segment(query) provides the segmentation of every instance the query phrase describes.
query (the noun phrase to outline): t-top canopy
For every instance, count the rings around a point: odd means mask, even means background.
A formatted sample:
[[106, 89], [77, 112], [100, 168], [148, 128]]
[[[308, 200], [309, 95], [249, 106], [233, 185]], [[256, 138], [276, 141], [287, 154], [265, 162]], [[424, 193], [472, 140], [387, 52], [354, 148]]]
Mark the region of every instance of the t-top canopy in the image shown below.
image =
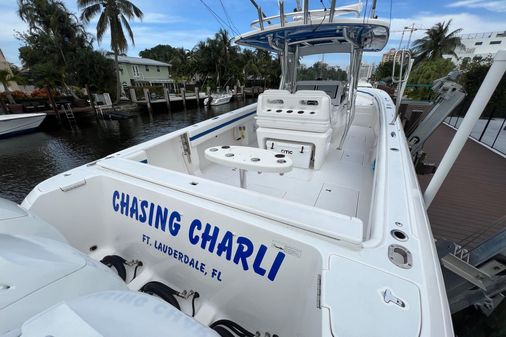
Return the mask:
[[300, 56], [325, 53], [349, 53], [353, 45], [366, 51], [378, 51], [382, 50], [388, 41], [389, 31], [389, 25], [386, 21], [375, 19], [349, 18], [344, 19], [333, 22], [324, 22], [324, 20], [315, 21], [305, 24], [301, 21], [288, 22], [284, 26], [278, 25], [274, 25], [267, 27], [263, 30], [259, 30], [247, 33], [236, 37], [235, 42], [240, 45], [276, 52], [284, 49], [286, 42], [293, 51], [298, 44]]

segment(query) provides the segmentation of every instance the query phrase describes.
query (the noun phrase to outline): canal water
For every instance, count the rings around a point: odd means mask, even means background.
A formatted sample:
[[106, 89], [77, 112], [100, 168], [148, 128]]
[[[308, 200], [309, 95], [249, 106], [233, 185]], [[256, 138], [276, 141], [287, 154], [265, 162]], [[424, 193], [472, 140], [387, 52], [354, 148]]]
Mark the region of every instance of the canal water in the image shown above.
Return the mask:
[[62, 128], [56, 130], [42, 131], [0, 140], [0, 197], [20, 203], [29, 192], [40, 182], [50, 177], [73, 168], [101, 158], [125, 148], [138, 144], [192, 124], [205, 120], [248, 104], [254, 103], [254, 100], [245, 100], [238, 99], [228, 104], [209, 108], [200, 107], [181, 111], [173, 111], [171, 119], [168, 113], [156, 113], [138, 112], [137, 117], [120, 120], [109, 120], [97, 121], [94, 117], [78, 120], [78, 127], [73, 130]]

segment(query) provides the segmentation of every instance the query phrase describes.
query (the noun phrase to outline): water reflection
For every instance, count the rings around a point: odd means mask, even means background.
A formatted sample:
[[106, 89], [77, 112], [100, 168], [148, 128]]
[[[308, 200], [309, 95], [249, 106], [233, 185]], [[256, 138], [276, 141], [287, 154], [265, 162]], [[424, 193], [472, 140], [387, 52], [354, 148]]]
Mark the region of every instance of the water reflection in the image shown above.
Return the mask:
[[98, 121], [93, 118], [79, 120], [79, 127], [74, 130], [61, 129], [34, 133], [0, 140], [0, 196], [20, 203], [28, 193], [40, 182], [52, 176], [75, 167], [98, 159], [120, 150], [215, 116], [254, 102], [237, 100], [228, 104], [207, 109], [201, 107], [179, 111], [173, 111], [171, 119], [170, 114], [161, 112], [150, 114], [146, 112], [141, 113], [135, 118], [120, 120], [110, 120]]

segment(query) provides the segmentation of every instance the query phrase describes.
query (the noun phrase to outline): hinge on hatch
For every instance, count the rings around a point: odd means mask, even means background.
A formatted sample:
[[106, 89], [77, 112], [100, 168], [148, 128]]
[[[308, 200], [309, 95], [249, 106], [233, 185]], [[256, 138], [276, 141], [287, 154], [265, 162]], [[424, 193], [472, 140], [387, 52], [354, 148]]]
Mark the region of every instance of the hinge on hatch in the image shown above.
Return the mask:
[[318, 274], [317, 281], [317, 300], [316, 298], [317, 308], [320, 309], [321, 309], [321, 274]]
[[181, 142], [183, 149], [183, 155], [187, 157], [188, 162], [191, 163], [191, 150], [189, 142], [188, 133], [187, 133], [180, 135]]

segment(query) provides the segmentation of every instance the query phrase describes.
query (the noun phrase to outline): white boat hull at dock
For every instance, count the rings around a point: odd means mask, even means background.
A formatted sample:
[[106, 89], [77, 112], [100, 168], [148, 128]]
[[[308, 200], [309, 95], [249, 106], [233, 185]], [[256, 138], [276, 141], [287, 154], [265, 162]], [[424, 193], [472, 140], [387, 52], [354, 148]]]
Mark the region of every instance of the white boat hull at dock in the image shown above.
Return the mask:
[[204, 100], [204, 104], [207, 105], [216, 106], [226, 104], [230, 102], [233, 96], [230, 92], [225, 94], [215, 94], [208, 97]]
[[39, 127], [42, 122], [47, 114], [45, 113], [28, 113], [26, 114], [18, 114], [0, 115], [0, 137], [6, 137], [22, 133], [29, 132]]

